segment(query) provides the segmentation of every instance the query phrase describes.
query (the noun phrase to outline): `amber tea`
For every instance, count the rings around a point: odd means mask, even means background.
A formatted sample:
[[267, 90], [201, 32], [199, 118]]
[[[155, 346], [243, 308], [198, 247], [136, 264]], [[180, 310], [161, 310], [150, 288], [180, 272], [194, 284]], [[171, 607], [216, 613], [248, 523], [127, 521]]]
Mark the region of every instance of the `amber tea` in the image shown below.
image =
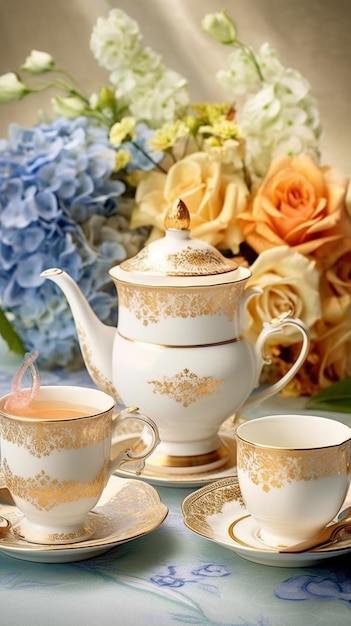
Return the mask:
[[61, 420], [92, 416], [101, 412], [95, 407], [85, 405], [66, 401], [50, 400], [35, 400], [25, 407], [18, 406], [17, 408], [13, 403], [9, 412], [10, 414], [33, 419], [46, 419]]

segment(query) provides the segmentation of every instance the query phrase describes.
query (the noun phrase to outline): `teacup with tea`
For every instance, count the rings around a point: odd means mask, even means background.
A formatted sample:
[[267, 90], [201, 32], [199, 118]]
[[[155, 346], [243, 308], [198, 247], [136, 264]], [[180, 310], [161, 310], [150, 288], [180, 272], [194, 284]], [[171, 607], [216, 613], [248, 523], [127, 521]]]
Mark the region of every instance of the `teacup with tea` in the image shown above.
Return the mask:
[[[11, 401], [11, 393], [0, 399], [1, 447], [2, 470], [6, 485], [23, 517], [11, 530], [29, 542], [45, 544], [68, 544], [86, 539], [94, 534], [93, 515], [89, 514], [98, 501], [111, 474], [125, 462], [132, 461], [140, 468], [159, 442], [157, 427], [147, 416], [139, 414], [137, 409], [129, 407], [114, 416], [115, 402], [110, 395], [97, 389], [74, 386], [41, 386], [35, 398], [27, 405], [19, 405]], [[112, 435], [121, 423], [131, 419], [140, 421], [145, 430], [140, 435], [140, 444], [135, 451], [126, 449], [118, 452], [110, 458]]]
[[311, 415], [272, 415], [247, 421], [237, 427], [237, 469], [239, 485], [247, 510], [257, 522], [259, 527], [257, 535], [267, 545], [277, 548], [288, 547], [317, 535], [338, 513], [347, 495], [351, 476], [351, 428], [337, 420]]

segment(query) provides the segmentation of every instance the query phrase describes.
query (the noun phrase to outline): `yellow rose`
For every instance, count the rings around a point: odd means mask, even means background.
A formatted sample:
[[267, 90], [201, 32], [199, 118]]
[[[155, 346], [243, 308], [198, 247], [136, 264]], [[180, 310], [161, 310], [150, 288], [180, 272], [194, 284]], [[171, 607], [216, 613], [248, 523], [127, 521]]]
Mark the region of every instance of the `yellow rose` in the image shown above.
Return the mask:
[[259, 253], [272, 247], [286, 245], [294, 248], [304, 254], [312, 254], [323, 245], [333, 241], [337, 247], [339, 238], [351, 235], [351, 224], [346, 209], [345, 200], [348, 182], [347, 178], [330, 167], [319, 167], [309, 155], [301, 154], [293, 157], [279, 157], [273, 161], [265, 179], [256, 191], [247, 210], [238, 217], [245, 239], [254, 250]]
[[146, 225], [154, 226], [150, 240], [162, 236], [164, 229], [164, 221], [167, 210], [171, 208], [176, 198], [181, 198], [187, 206], [190, 214], [192, 237], [201, 239], [221, 249], [230, 249], [233, 253], [237, 253], [243, 238], [237, 222], [237, 215], [245, 209], [249, 193], [247, 186], [241, 175], [231, 171], [222, 163], [211, 158], [208, 154], [202, 152], [191, 154], [172, 165], [166, 174], [154, 171], [147, 174], [139, 184], [136, 195], [137, 208], [133, 211], [131, 227], [135, 228]]
[[[319, 275], [314, 262], [308, 259], [298, 252], [286, 246], [280, 246], [262, 252], [251, 266], [252, 275], [248, 282], [248, 287], [260, 288], [263, 292], [248, 301], [246, 334], [251, 341], [255, 341], [261, 330], [264, 322], [269, 322], [283, 313], [290, 311], [292, 315], [299, 318], [310, 328], [321, 317], [321, 304], [319, 290]], [[290, 343], [301, 339], [295, 335], [290, 333], [286, 342]], [[282, 335], [278, 335], [273, 339], [278, 343], [282, 343]]]

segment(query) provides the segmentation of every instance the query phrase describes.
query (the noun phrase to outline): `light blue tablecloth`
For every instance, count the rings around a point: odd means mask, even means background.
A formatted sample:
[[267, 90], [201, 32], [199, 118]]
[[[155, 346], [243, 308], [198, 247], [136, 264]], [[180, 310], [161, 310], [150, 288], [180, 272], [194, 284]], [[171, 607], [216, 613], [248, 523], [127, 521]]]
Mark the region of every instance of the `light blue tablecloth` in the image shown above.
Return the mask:
[[[194, 488], [156, 487], [162, 500], [169, 508], [168, 516], [158, 529], [145, 536], [115, 548], [101, 556], [77, 563], [49, 564], [25, 562], [0, 554], [0, 626], [69, 626], [73, 625], [96, 626], [112, 624], [123, 626], [137, 626], [189, 624], [202, 626], [339, 626], [351, 623], [351, 582], [350, 555], [323, 563], [317, 567], [283, 568], [260, 565], [244, 560], [232, 552], [193, 533], [185, 527], [181, 513], [181, 502]], [[296, 410], [301, 413], [302, 402], [277, 398], [262, 406], [255, 414]], [[92, 384], [84, 371], [64, 375], [65, 381], [71, 384]], [[12, 370], [0, 370], [0, 393], [8, 392]], [[54, 383], [62, 380], [62, 371], [43, 374], [43, 383]], [[334, 415], [344, 421], [351, 420], [351, 416]]]

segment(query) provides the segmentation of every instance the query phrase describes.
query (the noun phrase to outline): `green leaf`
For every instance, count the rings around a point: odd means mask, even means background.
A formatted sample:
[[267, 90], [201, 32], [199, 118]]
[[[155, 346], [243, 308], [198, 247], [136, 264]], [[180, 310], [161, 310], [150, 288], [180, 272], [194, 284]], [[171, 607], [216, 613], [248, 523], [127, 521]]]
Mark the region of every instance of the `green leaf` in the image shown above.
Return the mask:
[[26, 353], [26, 349], [21, 339], [17, 333], [1, 308], [0, 309], [0, 335], [6, 343], [10, 351], [20, 355], [24, 355]]
[[329, 410], [339, 412], [351, 413], [351, 378], [347, 378], [340, 381], [323, 390], [317, 394], [309, 398], [305, 408], [310, 409]]

